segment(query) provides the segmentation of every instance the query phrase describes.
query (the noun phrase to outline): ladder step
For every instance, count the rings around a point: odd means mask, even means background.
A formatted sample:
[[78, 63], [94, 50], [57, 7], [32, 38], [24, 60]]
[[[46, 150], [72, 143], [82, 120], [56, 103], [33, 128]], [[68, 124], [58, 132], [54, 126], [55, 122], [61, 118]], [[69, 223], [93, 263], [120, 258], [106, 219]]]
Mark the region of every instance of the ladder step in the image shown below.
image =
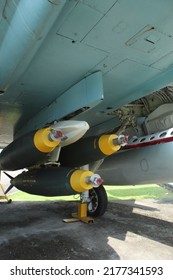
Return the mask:
[[5, 192], [1, 182], [0, 183], [0, 189], [2, 190], [2, 194], [4, 195], [0, 195], [0, 200], [5, 200], [8, 202], [6, 203], [11, 203], [12, 200], [7, 197], [7, 195], [5, 195]]
[[6, 196], [0, 196], [0, 199], [6, 199]]

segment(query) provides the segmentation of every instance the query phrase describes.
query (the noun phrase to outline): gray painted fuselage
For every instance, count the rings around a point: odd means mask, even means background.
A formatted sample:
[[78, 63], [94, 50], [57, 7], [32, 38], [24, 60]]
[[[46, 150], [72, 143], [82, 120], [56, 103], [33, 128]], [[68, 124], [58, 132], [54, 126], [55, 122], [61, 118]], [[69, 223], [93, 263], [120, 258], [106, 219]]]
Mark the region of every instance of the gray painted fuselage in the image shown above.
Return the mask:
[[155, 183], [159, 184], [173, 182], [173, 142], [168, 143], [160, 144], [157, 145], [121, 151], [105, 159], [105, 160], [97, 172], [102, 176], [105, 185], [133, 185], [142, 184]]

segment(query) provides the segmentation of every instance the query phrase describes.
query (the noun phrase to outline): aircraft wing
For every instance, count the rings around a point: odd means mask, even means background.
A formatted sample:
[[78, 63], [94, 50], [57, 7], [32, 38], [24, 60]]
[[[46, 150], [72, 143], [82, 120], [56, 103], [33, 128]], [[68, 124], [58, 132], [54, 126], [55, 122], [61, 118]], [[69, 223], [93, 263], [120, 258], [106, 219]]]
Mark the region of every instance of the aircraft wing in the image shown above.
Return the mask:
[[[84, 95], [81, 87], [67, 97], [67, 91], [83, 79], [95, 72], [100, 71], [102, 76], [104, 99], [82, 115], [78, 114], [75, 118], [86, 120], [97, 132], [97, 127], [102, 126], [101, 132], [119, 126], [119, 119], [110, 113], [120, 107], [172, 83], [173, 41], [172, 20], [172, 11], [173, 5], [172, 1], [144, 1], [140, 0], [124, 1], [109, 0], [53, 1], [18, 1], [1, 1], [0, 58], [0, 75], [1, 141], [2, 147], [7, 145], [15, 135], [21, 132], [34, 129], [35, 118], [56, 100], [56, 112], [50, 122], [61, 119], [79, 109], [89, 106], [85, 100], [86, 106], [76, 105]], [[46, 120], [40, 115], [40, 125], [46, 124]], [[64, 114], [58, 114], [63, 108]]]
[[[7, 1], [3, 0], [0, 5], [0, 144], [2, 148], [6, 147], [0, 157], [0, 164], [1, 170], [11, 170], [34, 166], [60, 161], [61, 165], [65, 167], [80, 167], [91, 162], [95, 163], [119, 150], [121, 141], [117, 137], [123, 133], [131, 138], [149, 135], [172, 128], [173, 124], [172, 116], [173, 112], [173, 19], [172, 15], [173, 5], [172, 0], [145, 0], [54, 0], [39, 0], [35, 1], [19, 0]], [[49, 144], [38, 143], [43, 137], [47, 137]], [[101, 146], [103, 151], [98, 150]]]

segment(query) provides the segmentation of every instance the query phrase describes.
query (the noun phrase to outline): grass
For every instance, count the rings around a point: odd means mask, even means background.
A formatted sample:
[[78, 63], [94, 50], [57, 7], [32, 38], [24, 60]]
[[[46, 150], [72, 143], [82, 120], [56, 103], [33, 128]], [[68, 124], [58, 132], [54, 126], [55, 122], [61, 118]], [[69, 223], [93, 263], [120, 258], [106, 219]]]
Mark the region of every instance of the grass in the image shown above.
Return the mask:
[[[108, 198], [110, 200], [119, 200], [138, 199], [142, 199], [153, 198], [157, 199], [162, 198], [173, 198], [173, 192], [168, 191], [168, 190], [157, 185], [139, 185], [137, 186], [107, 186], [105, 187], [107, 192]], [[72, 196], [54, 197], [47, 197], [32, 195], [19, 191], [10, 196], [10, 198], [14, 201], [49, 201], [54, 200], [52, 201], [59, 200], [67, 200], [65, 201], [73, 200], [77, 200], [79, 197], [79, 195]]]
[[113, 187], [107, 186], [106, 188], [109, 199], [110, 200], [115, 200], [136, 199], [159, 198], [173, 198], [173, 192], [169, 191], [166, 189], [157, 185], [138, 185], [136, 186], [121, 186]]
[[54, 201], [67, 200], [65, 201], [77, 200], [79, 197], [79, 195], [71, 196], [67, 196], [51, 197], [47, 197], [43, 196], [33, 195], [28, 194], [21, 191], [15, 193], [8, 197], [10, 198], [14, 201]]

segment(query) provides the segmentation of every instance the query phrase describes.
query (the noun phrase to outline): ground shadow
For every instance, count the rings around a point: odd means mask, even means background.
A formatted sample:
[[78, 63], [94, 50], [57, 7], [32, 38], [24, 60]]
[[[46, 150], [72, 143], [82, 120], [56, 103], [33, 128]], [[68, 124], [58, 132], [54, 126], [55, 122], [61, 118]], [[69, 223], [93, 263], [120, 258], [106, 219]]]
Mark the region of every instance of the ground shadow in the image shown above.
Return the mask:
[[[0, 223], [0, 242], [1, 246], [0, 255], [0, 259], [61, 259], [68, 259], [72, 260], [79, 259], [120, 259], [118, 253], [107, 243], [110, 237], [121, 240], [125, 240], [127, 232], [131, 232], [173, 247], [173, 232], [172, 234], [173, 223], [168, 221], [142, 214], [143, 211], [150, 212], [158, 212], [157, 208], [150, 207], [137, 204], [133, 201], [126, 204], [111, 201], [108, 205], [108, 209], [104, 216], [96, 219], [94, 224], [75, 223], [67, 224], [63, 223], [61, 219], [70, 217], [77, 205], [73, 202], [58, 202], [48, 201], [46, 202], [14, 202], [10, 205], [0, 205], [0, 212], [1, 216]], [[133, 207], [141, 209], [142, 213], [133, 213]]]

